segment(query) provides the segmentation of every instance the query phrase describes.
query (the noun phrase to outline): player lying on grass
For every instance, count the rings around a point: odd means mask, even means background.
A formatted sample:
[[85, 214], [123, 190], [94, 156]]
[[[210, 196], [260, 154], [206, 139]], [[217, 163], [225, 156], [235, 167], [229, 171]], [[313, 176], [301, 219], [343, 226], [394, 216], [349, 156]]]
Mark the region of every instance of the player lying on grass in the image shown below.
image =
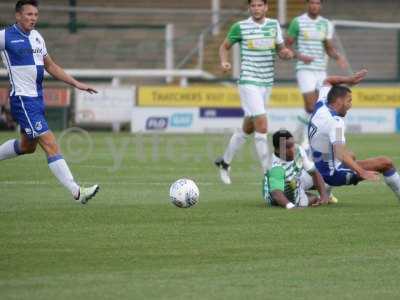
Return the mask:
[[254, 138], [255, 148], [264, 173], [268, 166], [269, 153], [267, 139], [268, 126], [266, 111], [266, 106], [270, 97], [274, 80], [275, 57], [278, 55], [281, 59], [293, 59], [293, 52], [285, 46], [278, 20], [267, 18], [268, 0], [248, 0], [248, 10], [250, 14], [250, 18], [235, 23], [231, 28], [227, 37], [221, 45], [219, 51], [222, 70], [226, 72], [231, 70], [231, 65], [228, 58], [233, 45], [239, 43], [241, 51], [241, 72], [238, 85], [241, 103], [244, 113], [242, 128], [233, 134], [222, 157], [216, 158], [215, 165], [219, 168], [220, 178], [224, 184], [231, 184], [230, 171], [234, 156], [253, 134]]
[[[314, 164], [307, 156], [305, 152], [300, 146], [295, 144], [293, 136], [288, 130], [280, 130], [273, 134], [273, 142], [274, 152], [272, 156], [271, 168], [264, 174], [263, 189], [263, 197], [269, 206], [280, 206], [289, 209], [297, 207], [304, 207], [328, 203], [329, 199], [324, 182]], [[305, 186], [306, 183], [302, 181], [304, 171], [311, 175], [313, 180], [313, 184], [319, 192], [320, 197], [307, 192], [306, 193]]]
[[370, 180], [374, 181], [379, 180], [379, 173], [383, 175], [385, 183], [387, 184], [400, 200], [400, 178], [391, 159], [384, 156], [376, 157], [363, 160], [356, 160], [354, 156], [346, 147], [345, 130], [344, 118], [347, 112], [352, 107], [352, 93], [349, 88], [339, 84], [347, 84], [352, 85], [360, 82], [367, 74], [367, 70], [363, 70], [349, 77], [333, 76], [326, 79], [320, 91], [319, 101], [317, 102], [315, 110], [310, 120], [309, 129], [309, 136], [313, 159], [317, 168], [321, 174], [325, 182], [331, 186], [356, 185], [359, 181], [366, 180]]

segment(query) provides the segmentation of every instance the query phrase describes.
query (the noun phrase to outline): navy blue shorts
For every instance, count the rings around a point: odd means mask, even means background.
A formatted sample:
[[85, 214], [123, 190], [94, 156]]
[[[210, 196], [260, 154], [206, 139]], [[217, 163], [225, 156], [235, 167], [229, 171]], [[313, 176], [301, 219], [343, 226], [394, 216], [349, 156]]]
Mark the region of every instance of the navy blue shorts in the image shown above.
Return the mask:
[[41, 97], [10, 96], [10, 103], [11, 113], [14, 120], [19, 124], [21, 128], [21, 132], [23, 133], [31, 139], [36, 139], [40, 135], [48, 131], [49, 130], [47, 122], [45, 118], [45, 109], [44, 102], [42, 97]]
[[353, 171], [342, 164], [337, 167], [332, 175], [328, 174], [321, 174], [325, 182], [331, 186], [357, 185], [362, 179]]

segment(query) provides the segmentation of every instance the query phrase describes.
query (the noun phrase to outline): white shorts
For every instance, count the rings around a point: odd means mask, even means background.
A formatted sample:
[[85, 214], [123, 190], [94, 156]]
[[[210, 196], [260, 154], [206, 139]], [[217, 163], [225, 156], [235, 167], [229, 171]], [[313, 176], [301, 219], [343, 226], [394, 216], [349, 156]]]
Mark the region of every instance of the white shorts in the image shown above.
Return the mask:
[[299, 189], [299, 202], [297, 206], [300, 207], [308, 207], [309, 205], [309, 199], [304, 189], [300, 186]]
[[319, 88], [323, 86], [323, 81], [326, 79], [327, 75], [325, 71], [324, 71], [302, 70], [298, 70], [296, 74], [298, 85], [301, 92], [303, 94], [319, 90]]
[[252, 85], [239, 85], [239, 91], [241, 103], [244, 113], [246, 117], [252, 117], [264, 114], [266, 114], [266, 105], [268, 104], [272, 89], [272, 87], [264, 87]]

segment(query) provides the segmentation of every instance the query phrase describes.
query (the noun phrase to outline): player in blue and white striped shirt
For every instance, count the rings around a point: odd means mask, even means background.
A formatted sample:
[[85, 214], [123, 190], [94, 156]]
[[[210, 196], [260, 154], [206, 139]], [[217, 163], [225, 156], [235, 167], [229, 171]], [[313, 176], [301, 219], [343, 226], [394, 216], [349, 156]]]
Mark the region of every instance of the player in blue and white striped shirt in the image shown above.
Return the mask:
[[353, 154], [348, 150], [346, 146], [344, 117], [352, 105], [352, 99], [351, 90], [347, 87], [339, 84], [344, 84], [353, 85], [359, 83], [367, 74], [367, 70], [362, 70], [351, 76], [332, 76], [327, 78], [324, 83], [324, 87], [320, 89], [319, 100], [316, 105], [315, 110], [310, 120], [308, 132], [314, 162], [318, 170], [327, 184], [331, 186], [356, 185], [359, 181], [366, 180], [379, 180], [378, 173], [382, 174], [385, 182], [400, 201], [400, 176], [395, 167], [393, 162], [390, 158], [383, 156], [370, 158], [362, 160], [356, 160]]
[[57, 178], [71, 193], [76, 200], [84, 204], [98, 192], [100, 186], [96, 185], [87, 188], [81, 187], [76, 183], [67, 164], [61, 154], [54, 135], [50, 130], [44, 115], [43, 89], [42, 84], [45, 70], [54, 77], [76, 88], [92, 93], [97, 93], [95, 89], [74, 79], [52, 60], [47, 51], [43, 37], [34, 28], [38, 19], [38, 4], [36, 0], [21, 0], [16, 3], [16, 24], [0, 31], [0, 48], [2, 60], [8, 71], [10, 82], [10, 105], [13, 118], [21, 126], [21, 135], [19, 140], [9, 140], [0, 145], [0, 160], [8, 159], [21, 155], [35, 152], [38, 143], [47, 155], [49, 169]]

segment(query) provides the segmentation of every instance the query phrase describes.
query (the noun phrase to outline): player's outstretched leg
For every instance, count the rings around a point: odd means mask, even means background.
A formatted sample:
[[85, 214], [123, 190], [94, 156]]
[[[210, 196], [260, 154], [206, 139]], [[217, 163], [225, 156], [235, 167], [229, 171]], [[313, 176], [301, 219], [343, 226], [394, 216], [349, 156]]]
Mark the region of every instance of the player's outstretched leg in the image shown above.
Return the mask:
[[99, 185], [94, 185], [90, 187], [85, 188], [80, 186], [76, 183], [70, 170], [66, 162], [61, 155], [56, 155], [48, 158], [48, 165], [50, 169], [59, 182], [70, 191], [76, 201], [78, 201], [82, 204], [86, 204], [92, 197], [94, 197], [99, 190]]
[[396, 195], [400, 201], [400, 176], [396, 170], [392, 160], [386, 157], [377, 157], [369, 159], [357, 161], [357, 163], [367, 170], [371, 171], [375, 171], [383, 174], [385, 182], [388, 186]]
[[223, 183], [227, 184], [231, 184], [230, 174], [230, 165], [237, 151], [243, 146], [247, 139], [249, 135], [244, 132], [243, 129], [238, 129], [232, 136], [223, 156], [219, 158], [215, 161], [215, 165], [219, 168], [220, 176]]
[[219, 169], [220, 176], [221, 180], [224, 184], [231, 184], [231, 181], [229, 173], [230, 171], [230, 166], [229, 164], [225, 162], [223, 157], [219, 157], [221, 158], [217, 158], [214, 163]]
[[254, 121], [255, 125], [255, 130], [254, 139], [256, 151], [258, 156], [264, 173], [267, 171], [269, 162], [269, 155], [267, 137], [267, 119], [265, 114], [262, 115], [258, 116], [256, 116]]
[[90, 199], [94, 197], [99, 190], [101, 188], [97, 184], [90, 187], [84, 188], [86, 187], [80, 187], [79, 191], [79, 195], [77, 199], [76, 200], [80, 202], [82, 204], [86, 204]]
[[23, 154], [22, 153], [20, 149], [19, 141], [15, 139], [11, 140], [9, 140], [0, 145], [0, 160], [3, 160], [13, 158]]
[[399, 201], [400, 199], [400, 177], [398, 173], [395, 168], [391, 168], [391, 169], [383, 173], [385, 182], [396, 195]]
[[306, 154], [309, 150], [310, 146], [309, 147], [308, 134], [308, 125], [311, 114], [306, 112], [305, 111], [303, 115], [299, 115], [297, 118], [299, 122], [298, 126], [295, 131], [297, 143], [301, 145], [301, 146], [306, 152]]
[[60, 153], [55, 137], [51, 131], [49, 131], [39, 137], [39, 143], [40, 145], [46, 153], [48, 158], [48, 165], [51, 171], [61, 184], [69, 190], [74, 198], [76, 200], [85, 205], [99, 190], [99, 186], [95, 185], [87, 188], [81, 187], [76, 183], [70, 170], [66, 162], [63, 157]]
[[268, 149], [267, 134], [265, 133], [255, 132], [254, 139], [256, 151], [258, 156], [264, 173], [267, 171], [269, 162], [269, 154]]
[[226, 163], [229, 164], [231, 163], [236, 153], [245, 143], [249, 135], [245, 133], [242, 129], [238, 129], [232, 136], [228, 145], [224, 153], [223, 158]]
[[67, 188], [71, 193], [75, 199], [79, 199], [79, 192], [80, 188], [78, 184], [76, 183], [70, 170], [67, 164], [62, 155], [59, 154], [48, 157], [48, 164], [49, 168], [53, 174], [63, 186]]
[[[308, 137], [308, 126], [311, 115], [313, 113], [315, 102], [317, 101], [318, 95], [315, 91], [316, 85], [317, 83], [313, 81], [317, 78], [310, 77], [302, 78], [298, 77], [298, 80], [303, 80], [303, 82], [298, 84], [303, 85], [307, 82], [310, 84], [307, 88], [308, 92], [303, 92], [304, 107], [305, 111], [303, 115], [299, 116], [298, 115], [299, 125], [296, 130], [297, 134], [297, 144], [298, 142], [310, 157], [310, 147]], [[310, 76], [310, 74], [306, 75], [309, 72], [302, 72], [302, 76]]]
[[60, 183], [70, 191], [76, 201], [78, 201], [82, 204], [86, 204], [92, 197], [94, 197], [99, 190], [99, 185], [94, 185], [90, 187], [84, 188], [86, 187], [81, 187], [76, 183], [70, 170], [66, 162], [61, 155], [56, 155], [48, 158], [48, 165], [54, 176], [58, 179]]
[[9, 140], [0, 145], [0, 161], [2, 160], [11, 159], [13, 158], [21, 155], [34, 153], [36, 149], [38, 141], [38, 139], [34, 137], [25, 135], [26, 134], [21, 133], [20, 138], [19, 140], [15, 139]]

